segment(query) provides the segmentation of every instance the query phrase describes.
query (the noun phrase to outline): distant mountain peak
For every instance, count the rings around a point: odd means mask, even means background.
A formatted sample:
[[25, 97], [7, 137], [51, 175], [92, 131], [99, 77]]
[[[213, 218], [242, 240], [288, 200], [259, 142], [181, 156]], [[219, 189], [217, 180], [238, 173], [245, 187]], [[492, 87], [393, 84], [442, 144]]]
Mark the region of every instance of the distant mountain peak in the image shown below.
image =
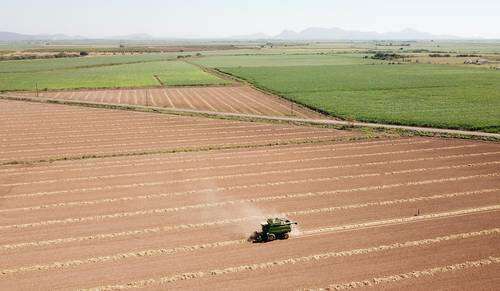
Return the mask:
[[275, 39], [286, 40], [418, 40], [441, 39], [456, 39], [459, 37], [449, 36], [441, 36], [419, 31], [411, 28], [406, 28], [400, 31], [392, 32], [380, 33], [372, 31], [367, 31], [347, 30], [336, 27], [329, 28], [319, 27], [310, 27], [298, 32], [290, 30], [285, 30], [274, 37]]

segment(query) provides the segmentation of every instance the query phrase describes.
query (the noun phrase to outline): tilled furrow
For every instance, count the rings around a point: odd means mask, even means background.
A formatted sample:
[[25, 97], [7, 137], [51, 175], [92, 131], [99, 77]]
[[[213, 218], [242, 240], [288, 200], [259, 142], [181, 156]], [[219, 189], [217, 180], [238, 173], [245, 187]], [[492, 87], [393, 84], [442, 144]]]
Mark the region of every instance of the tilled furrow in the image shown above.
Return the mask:
[[[0, 199], [21, 198], [58, 195], [70, 193], [82, 193], [94, 191], [117, 189], [127, 189], [141, 187], [147, 187], [191, 182], [225, 180], [236, 178], [265, 176], [273, 174], [281, 174], [296, 173], [311, 172], [323, 170], [328, 170], [335, 166], [330, 167], [324, 167], [304, 168], [284, 170], [266, 171], [226, 175], [222, 175], [194, 178], [189, 178], [174, 180], [139, 183], [112, 185], [106, 186], [65, 190], [48, 191], [31, 193], [25, 193], [9, 195], [3, 195]], [[389, 176], [400, 174], [415, 173], [421, 172], [436, 171], [493, 165], [499, 164], [500, 161], [491, 161], [491, 162], [435, 167], [409, 169], [389, 172], [376, 172], [353, 175], [336, 176], [320, 178], [313, 178], [298, 180], [294, 180], [274, 181], [263, 184], [243, 185], [231, 186], [225, 187], [226, 190], [241, 189], [249, 188], [261, 185], [270, 185], [291, 184], [304, 183], [314, 181], [335, 181], [349, 179]], [[213, 188], [211, 190], [219, 190], [223, 187]]]
[[[44, 180], [25, 182], [8, 183], [0, 184], [0, 186], [10, 187], [15, 186], [21, 186], [37, 184], [65, 183], [79, 181], [87, 181], [109, 179], [123, 177], [132, 177], [156, 175], [171, 173], [179, 173], [190, 172], [219, 170], [237, 168], [241, 167], [246, 168], [258, 166], [278, 165], [287, 164], [299, 164], [316, 161], [326, 161], [334, 159], [338, 159], [343, 156], [329, 156], [325, 157], [319, 157], [285, 160], [262, 162], [244, 163], [228, 165], [202, 167], [180, 168], [162, 170], [128, 173], [92, 176], [78, 177]], [[425, 161], [430, 161], [454, 158], [458, 158], [484, 156], [500, 154], [500, 150], [496, 152], [478, 153], [455, 155], [431, 157], [408, 159], [392, 160], [377, 162], [373, 162], [350, 164], [332, 166], [328, 169], [334, 169], [353, 168], [365, 166], [376, 166], [394, 164], [398, 164], [410, 162]]]
[[[131, 163], [121, 160], [108, 160], [96, 162], [86, 162], [77, 164], [78, 168], [69, 168], [76, 166], [72, 163], [39, 166], [34, 170], [21, 170], [13, 168], [9, 169], [0, 169], [0, 173], [8, 173], [3, 175], [21, 175], [37, 173], [41, 174], [46, 173], [71, 171], [92, 170], [136, 166], [159, 165], [177, 163], [204, 162], [213, 161], [238, 159], [243, 158], [268, 157], [300, 154], [322, 152], [328, 153], [340, 150], [361, 149], [385, 146], [389, 143], [392, 145], [407, 145], [426, 144], [430, 142], [429, 140], [422, 140], [406, 142], [395, 142], [398, 140], [383, 140], [385, 141], [348, 143], [307, 146], [304, 145], [299, 148], [293, 147], [264, 149], [240, 150], [236, 156], [234, 152], [224, 153], [205, 153], [200, 157], [193, 157], [161, 156], [142, 158], [138, 158], [135, 162]], [[87, 167], [82, 169], [81, 167]]]
[[[309, 198], [337, 194], [337, 191], [325, 191], [323, 192], [314, 192], [264, 197], [211, 203], [207, 203], [167, 208], [161, 208], [128, 212], [121, 212], [109, 214], [83, 217], [72, 217], [63, 219], [51, 220], [20, 224], [0, 226], [0, 229], [16, 229], [37, 227], [53, 225], [80, 223], [113, 219], [127, 218], [131, 217], [164, 214], [173, 212], [222, 207], [238, 204], [275, 201], [284, 199]], [[407, 203], [412, 203], [422, 201], [429, 201], [439, 199], [446, 199], [464, 196], [469, 196], [482, 194], [499, 192], [500, 188], [488, 189], [434, 195], [382, 201], [362, 203], [338, 206], [287, 212], [280, 214], [284, 216], [297, 216], [354, 209], [379, 206], [384, 206]]]
[[356, 289], [366, 287], [375, 287], [383, 284], [387, 284], [405, 280], [416, 279], [423, 277], [432, 277], [444, 273], [461, 271], [469, 269], [479, 268], [494, 264], [500, 264], [500, 256], [490, 256], [482, 259], [471, 261], [467, 261], [455, 264], [448, 265], [419, 270], [403, 273], [381, 277], [377, 277], [360, 281], [353, 281], [346, 283], [334, 283], [325, 288], [310, 288], [305, 290], [318, 290], [316, 291], [325, 290], [339, 290]]
[[500, 234], [500, 229], [496, 228], [472, 232], [455, 234], [413, 241], [399, 242], [391, 244], [341, 251], [329, 252], [314, 254], [306, 256], [288, 258], [272, 261], [213, 269], [208, 271], [204, 270], [186, 273], [172, 274], [157, 278], [149, 278], [141, 280], [133, 281], [122, 284], [110, 285], [106, 285], [80, 290], [110, 290], [123, 289], [142, 288], [150, 286], [159, 286], [180, 281], [225, 275], [229, 274], [275, 268], [280, 266], [291, 265], [313, 262], [318, 262], [335, 258], [355, 256], [406, 248], [417, 248], [441, 243], [445, 242], [485, 236], [492, 236]]
[[[44, 271], [56, 269], [65, 269], [88, 264], [104, 263], [121, 261], [134, 258], [142, 258], [164, 256], [171, 255], [180, 252], [189, 252], [213, 248], [226, 247], [244, 244], [248, 240], [231, 240], [229, 241], [220, 241], [195, 245], [170, 248], [147, 249], [130, 252], [71, 260], [26, 266], [8, 269], [0, 270], [0, 274], [4, 275], [37, 271]], [[412, 217], [406, 217], [391, 219], [373, 221], [361, 223], [336, 226], [301, 231], [300, 234], [295, 234], [291, 239], [308, 237], [312, 235], [361, 230], [369, 228], [388, 226], [398, 224], [410, 223], [433, 219], [454, 217], [456, 216], [473, 214], [486, 211], [498, 210], [498, 207], [485, 207], [481, 208], [469, 209], [459, 211], [435, 213]]]

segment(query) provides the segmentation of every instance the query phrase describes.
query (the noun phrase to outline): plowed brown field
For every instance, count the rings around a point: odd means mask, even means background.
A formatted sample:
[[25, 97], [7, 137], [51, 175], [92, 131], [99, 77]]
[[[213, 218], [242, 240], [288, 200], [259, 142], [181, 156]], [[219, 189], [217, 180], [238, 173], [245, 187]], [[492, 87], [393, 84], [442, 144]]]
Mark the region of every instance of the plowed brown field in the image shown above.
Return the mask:
[[[38, 96], [66, 100], [75, 100], [99, 103], [139, 105], [170, 108], [246, 114], [272, 116], [282, 116], [305, 118], [326, 118], [320, 114], [300, 106], [291, 103], [284, 99], [266, 94], [246, 86], [226, 86], [222, 87], [176, 87], [148, 89], [95, 90], [68, 91], [54, 92], [40, 92]], [[34, 96], [34, 93], [18, 93], [18, 95], [25, 95]]]
[[[500, 147], [498, 143], [432, 138], [387, 138], [352, 140], [363, 136], [361, 132], [150, 114], [20, 102], [0, 101], [1, 161], [29, 161], [94, 154], [137, 153], [133, 156], [103, 157], [46, 163], [6, 164], [0, 167], [0, 290], [57, 289], [224, 289], [352, 289], [356, 288], [421, 289], [495, 289], [500, 282]], [[253, 245], [245, 240], [265, 217], [273, 215], [286, 216], [300, 223], [289, 240]], [[192, 152], [153, 153], [158, 150], [192, 148]]]

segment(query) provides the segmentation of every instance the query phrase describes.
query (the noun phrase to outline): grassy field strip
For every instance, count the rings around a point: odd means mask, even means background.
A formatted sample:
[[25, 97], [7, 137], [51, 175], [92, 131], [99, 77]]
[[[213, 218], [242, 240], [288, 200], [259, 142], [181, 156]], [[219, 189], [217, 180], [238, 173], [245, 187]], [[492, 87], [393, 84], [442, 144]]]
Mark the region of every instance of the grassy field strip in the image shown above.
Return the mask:
[[[277, 148], [241, 150], [239, 156], [235, 157], [233, 152], [210, 153], [206, 153], [204, 158], [190, 158], [174, 156], [160, 157], [148, 157], [137, 160], [142, 165], [148, 165], [152, 163], [156, 164], [172, 163], [199, 162], [246, 158], [250, 158], [254, 157], [293, 154], [300, 154], [319, 151], [334, 151], [352, 148], [359, 149], [383, 146], [402, 145], [425, 144], [430, 143], [430, 140], [413, 140], [408, 138], [394, 139], [390, 139], [385, 140], [367, 141], [362, 141], [354, 143], [323, 144], [318, 144], [314, 146], [308, 146]], [[90, 167], [97, 169], [113, 167], [127, 167], [133, 164], [127, 164], [123, 161], [107, 160], [96, 162], [88, 162], [78, 163], [77, 166]], [[36, 167], [38, 169], [56, 169], [72, 167], [76, 165], [70, 164], [53, 164]], [[20, 170], [15, 168], [7, 169], [0, 169], [0, 173], [9, 172], [15, 172]], [[23, 168], [22, 174], [35, 172], [37, 171], [25, 172]], [[98, 165], [106, 165], [104, 166], [96, 166]]]
[[183, 62], [178, 61], [162, 60], [162, 61], [129, 63], [127, 64], [118, 64], [110, 66], [93, 66], [81, 68], [69, 68], [62, 70], [46, 70], [42, 72], [34, 72], [0, 73], [0, 91], [8, 91], [35, 90], [35, 83], [42, 90], [49, 89], [53, 90], [70, 89], [84, 89], [144, 87], [161, 87], [154, 75], [168, 85], [222, 85], [229, 84], [229, 81], [221, 79], [214, 75], [208, 74], [196, 66]]
[[[131, 188], [150, 186], [155, 186], [189, 182], [211, 180], [221, 180], [245, 177], [255, 177], [273, 174], [298, 173], [324, 170], [335, 169], [338, 165], [328, 166], [293, 169], [253, 172], [224, 175], [220, 175], [192, 178], [188, 178], [173, 180], [126, 184], [110, 185], [100, 187], [86, 188], [79, 188], [68, 190], [60, 190], [44, 192], [25, 193], [10, 195], [5, 195], [0, 198], [6, 199], [11, 198], [46, 196], [56, 195], [66, 193], [72, 193], [85, 192], [99, 190], [105, 190]], [[374, 176], [392, 175], [400, 173], [419, 172], [423, 172], [433, 170], [443, 170], [452, 169], [452, 167], [461, 168], [466, 167], [467, 163], [463, 165], [455, 166], [449, 166], [422, 168], [404, 170], [389, 172], [380, 172], [341, 176], [315, 178], [316, 181], [333, 181], [343, 179], [363, 177]], [[488, 161], [490, 162], [478, 163], [475, 165], [479, 166], [499, 164], [499, 161]], [[289, 183], [293, 181], [284, 180], [279, 182], [269, 182], [272, 183]], [[232, 186], [227, 188], [236, 189], [230, 187], [244, 187], [240, 185], [241, 186]], [[296, 181], [309, 181], [311, 179], [299, 180]]]
[[293, 264], [293, 265], [308, 262], [316, 262], [341, 257], [347, 257], [368, 254], [385, 251], [406, 248], [414, 248], [438, 244], [443, 242], [466, 239], [475, 237], [490, 236], [494, 236], [500, 234], [500, 229], [488, 229], [472, 232], [455, 234], [419, 240], [394, 243], [393, 244], [376, 246], [371, 247], [341, 251], [314, 254], [309, 256], [295, 257], [273, 261], [244, 265], [227, 267], [222, 269], [216, 269], [205, 271], [199, 271], [187, 273], [173, 274], [157, 278], [150, 278], [142, 280], [134, 281], [123, 284], [98, 286], [93, 288], [79, 290], [107, 290], [124, 289], [141, 288], [166, 284], [175, 282], [201, 278], [217, 276], [242, 272], [248, 272], [258, 270], [267, 270], [276, 267]]
[[[45, 173], [67, 171], [93, 170], [124, 167], [150, 165], [160, 165], [178, 163], [200, 162], [233, 159], [239, 159], [265, 156], [266, 157], [272, 157], [290, 154], [294, 155], [322, 151], [334, 152], [338, 150], [362, 149], [366, 149], [383, 146], [402, 145], [409, 145], [428, 144], [431, 140], [418, 140], [408, 141], [409, 139], [388, 140], [353, 143], [345, 144], [335, 144], [311, 146], [306, 146], [300, 147], [300, 151], [295, 147], [274, 149], [254, 150], [243, 152], [239, 152], [237, 157], [234, 157], [234, 153], [219, 153], [205, 154], [209, 157], [195, 158], [177, 157], [178, 156], [168, 157], [145, 158], [137, 160], [133, 163], [127, 163], [123, 161], [104, 161], [96, 163], [91, 163], [87, 162], [75, 165], [71, 164], [40, 166], [31, 171], [15, 169], [0, 169], [0, 173], [8, 173], [1, 176], [38, 173]], [[77, 168], [69, 169], [67, 168], [76, 166], [88, 168]], [[338, 147], [341, 145], [345, 145], [346, 148]]]
[[[132, 177], [154, 175], [158, 174], [175, 173], [191, 172], [222, 169], [229, 169], [241, 167], [247, 167], [271, 165], [275, 165], [311, 162], [312, 161], [321, 161], [334, 159], [336, 157], [313, 157], [315, 158], [296, 159], [280, 161], [261, 162], [214, 166], [173, 169], [127, 173], [102, 175], [96, 176], [75, 177], [67, 178], [42, 180], [25, 182], [5, 183], [0, 185], [7, 187], [40, 184], [48, 184], [60, 182], [87, 181], [123, 177]], [[478, 153], [445, 156], [439, 157], [428, 157], [412, 159], [395, 160], [350, 164], [340, 165], [328, 167], [328, 169], [334, 169], [353, 168], [365, 166], [370, 166], [394, 164], [419, 161], [429, 161], [447, 159], [459, 157], [467, 157], [471, 156], [475, 157], [480, 156], [486, 156], [500, 154], [500, 150], [496, 152]], [[136, 163], [134, 166], [137, 167]]]
[[[171, 139], [168, 141], [150, 141], [146, 142], [126, 143], [99, 144], [99, 147], [120, 147], [140, 145], [149, 144], [147, 145], [160, 144], [170, 143], [191, 142], [201, 142], [205, 141], [207, 142], [216, 140], [237, 139], [249, 139], [266, 136], [280, 137], [285, 136], [308, 133], [313, 134], [325, 134], [325, 130], [313, 130], [306, 128], [291, 132], [250, 135], [237, 136], [221, 137], [202, 138], [190, 139]], [[45, 151], [48, 149], [21, 149], [23, 150], [0, 151], [0, 154], [4, 154], [21, 153], [30, 152]], [[84, 146], [65, 147], [61, 147], [55, 148], [58, 150], [67, 150], [91, 148], [95, 148], [95, 145], [82, 145]], [[323, 137], [312, 136], [311, 139], [317, 139]], [[135, 138], [128, 138], [133, 140]], [[248, 132], [252, 134], [252, 131]]]
[[[190, 252], [213, 248], [237, 246], [248, 243], [246, 239], [222, 241], [194, 245], [169, 248], [149, 249], [140, 250], [124, 253], [120, 253], [102, 256], [47, 263], [0, 270], [0, 275], [5, 275], [38, 271], [44, 271], [58, 269], [65, 269], [83, 265], [121, 261], [133, 258], [142, 258], [164, 256], [175, 254], [181, 252]], [[329, 234], [341, 232], [364, 230], [370, 228], [383, 227], [430, 220], [451, 218], [459, 216], [470, 215], [498, 210], [498, 207], [488, 206], [490, 207], [472, 208], [451, 212], [441, 212], [412, 217], [407, 217], [372, 221], [355, 224], [351, 224], [307, 230], [303, 231], [303, 234], [294, 235], [291, 239], [303, 238], [308, 237], [312, 234]]]
[[[167, 208], [152, 209], [128, 212], [122, 212], [84, 217], [71, 217], [63, 219], [51, 220], [20, 224], [10, 225], [1, 225], [0, 229], [14, 229], [29, 228], [53, 225], [62, 225], [95, 221], [104, 221], [110, 219], [119, 219], [140, 216], [155, 215], [168, 213], [201, 209], [223, 207], [237, 204], [252, 203], [264, 201], [273, 201], [287, 199], [319, 197], [327, 195], [332, 195], [333, 190], [323, 192], [303, 193], [278, 196], [274, 196], [248, 199], [224, 201], [225, 202], [207, 203]], [[362, 203], [347, 205], [304, 210], [287, 212], [278, 214], [284, 217], [293, 216], [291, 217], [321, 213], [329, 213], [341, 210], [346, 210], [382, 206], [389, 206], [397, 204], [412, 203], [423, 201], [430, 201], [440, 199], [446, 199], [459, 197], [493, 193], [498, 193], [500, 189], [497, 188], [493, 189], [486, 189], [475, 191], [460, 192], [445, 194], [440, 194], [402, 199], [396, 199], [383, 201]]]
[[0, 73], [38, 72], [58, 70], [62, 70], [83, 68], [116, 65], [150, 62], [167, 61], [176, 59], [174, 55], [152, 54], [142, 54], [144, 55], [128, 56], [100, 56], [80, 58], [41, 59], [35, 60], [22, 60], [2, 61], [2, 69], [0, 69]]
[[[128, 201], [138, 200], [155, 199], [159, 199], [181, 195], [182, 192], [171, 192], [169, 193], [164, 193], [152, 194], [136, 196], [130, 196], [115, 198], [105, 198], [94, 200], [89, 200], [69, 202], [63, 202], [50, 204], [38, 205], [26, 207], [11, 208], [5, 209], [0, 209], [0, 213], [14, 212], [19, 211], [29, 211], [47, 209], [67, 207], [82, 206], [89, 206], [107, 203], [123, 202]], [[282, 196], [272, 196], [278, 199], [293, 198], [315, 196], [311, 194], [308, 193], [304, 194], [290, 194]], [[319, 193], [332, 194], [341, 193], [346, 190], [333, 190], [335, 191], [317, 192], [318, 196]], [[259, 200], [255, 200], [255, 202]]]
[[[188, 133], [179, 134], [176, 136], [184, 138], [194, 136], [210, 136], [217, 135], [217, 138], [222, 138], [218, 135], [224, 135], [242, 133], [265, 132], [272, 132], [278, 135], [288, 133], [276, 133], [277, 130], [272, 128], [249, 128], [247, 129], [243, 127], [245, 129], [241, 130], [236, 129], [234, 130], [213, 132], [209, 131], [202, 132]], [[33, 142], [21, 144], [14, 144], [19, 147], [24, 146], [31, 146], [35, 145], [39, 146], [46, 145], [62, 145], [85, 142], [86, 143], [90, 143], [104, 141], [109, 141], [109, 138], [93, 138], [95, 139], [75, 140], [71, 140], [47, 142]], [[152, 136], [157, 139], [169, 138], [171, 139], [173, 135], [156, 135], [152, 132], [146, 131], [144, 135], [140, 137], [144, 139]], [[121, 132], [122, 137], [117, 137], [113, 138], [113, 141], [125, 141], [130, 140], [130, 136], [124, 136]], [[298, 129], [283, 128], [278, 131], [291, 131], [296, 130], [300, 133], [305, 132]], [[306, 132], [318, 133], [322, 133], [325, 131], [308, 131]], [[8, 147], [11, 145], [7, 144], [8, 145], [0, 145], [0, 147]], [[9, 139], [9, 142], [13, 141]]]
[[426, 269], [391, 275], [381, 277], [377, 277], [360, 281], [354, 281], [346, 283], [335, 283], [330, 285], [326, 288], [309, 288], [304, 290], [318, 291], [323, 290], [340, 290], [355, 289], [367, 287], [375, 287], [380, 285], [393, 283], [405, 280], [416, 279], [423, 277], [429, 277], [438, 275], [443, 273], [463, 271], [465, 270], [484, 267], [490, 265], [500, 263], [500, 257], [490, 256], [479, 260], [471, 261], [467, 261], [455, 264], [430, 268]]
[[[31, 247], [43, 247], [62, 244], [88, 241], [109, 239], [132, 236], [143, 235], [179, 230], [184, 230], [188, 228], [200, 228], [232, 224], [250, 220], [263, 219], [259, 216], [230, 219], [194, 224], [187, 225], [167, 226], [126, 231], [111, 233], [105, 233], [76, 237], [70, 237], [48, 240], [26, 242], [0, 245], [0, 251], [6, 251]], [[483, 212], [500, 211], [500, 205], [490, 205], [481, 207], [463, 209], [454, 211], [426, 214], [418, 216], [412, 216], [408, 217], [387, 219], [360, 223], [343, 225], [332, 227], [326, 227], [314, 230], [310, 230], [302, 235], [302, 237], [324, 233], [362, 229], [387, 225], [393, 225], [432, 219], [460, 216]]]
[[169, 148], [153, 148], [122, 150], [115, 150], [112, 152], [90, 152], [71, 153], [64, 156], [53, 156], [41, 155], [28, 157], [24, 156], [22, 160], [4, 159], [0, 159], [0, 166], [9, 166], [21, 164], [27, 164], [31, 165], [43, 163], [51, 163], [59, 161], [78, 161], [90, 159], [96, 159], [124, 157], [134, 157], [150, 155], [156, 155], [174, 153], [186, 153], [201, 152], [244, 149], [270, 147], [323, 143], [334, 142], [341, 142], [357, 140], [367, 140], [375, 138], [374, 136], [362, 135], [363, 136], [355, 135], [343, 134], [336, 137], [326, 136], [311, 138], [301, 138], [273, 139], [256, 142], [249, 142], [219, 143], [207, 146], [181, 147], [181, 146]]

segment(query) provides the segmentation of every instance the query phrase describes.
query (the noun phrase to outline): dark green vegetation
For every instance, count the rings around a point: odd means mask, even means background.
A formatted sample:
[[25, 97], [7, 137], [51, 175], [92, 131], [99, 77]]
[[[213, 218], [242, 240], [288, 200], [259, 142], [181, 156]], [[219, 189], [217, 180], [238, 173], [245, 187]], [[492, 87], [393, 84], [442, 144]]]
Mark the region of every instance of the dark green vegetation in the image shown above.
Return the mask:
[[[272, 61], [269, 66], [247, 67], [222, 67], [228, 62], [222, 62], [219, 69], [244, 79], [263, 89], [270, 91], [307, 106], [341, 118], [372, 122], [488, 131], [500, 133], [500, 71], [483, 68], [473, 68], [457, 66], [413, 64], [407, 65], [389, 65], [385, 64], [369, 65], [354, 61], [349, 65], [344, 64], [345, 59], [341, 55], [339, 65], [306, 65], [274, 66]], [[250, 55], [246, 61], [252, 63]], [[253, 63], [259, 63], [258, 57]], [[285, 58], [280, 55], [274, 58]]]
[[10, 61], [0, 62], [0, 91], [23, 90], [35, 90], [36, 85], [40, 90], [49, 89], [105, 88], [134, 87], [160, 86], [155, 74], [165, 85], [198, 85], [223, 84], [227, 82], [205, 72], [195, 66], [183, 62], [175, 61], [173, 56], [165, 54], [146, 54], [144, 55], [116, 56], [109, 56], [74, 58], [49, 59], [37, 60]]

